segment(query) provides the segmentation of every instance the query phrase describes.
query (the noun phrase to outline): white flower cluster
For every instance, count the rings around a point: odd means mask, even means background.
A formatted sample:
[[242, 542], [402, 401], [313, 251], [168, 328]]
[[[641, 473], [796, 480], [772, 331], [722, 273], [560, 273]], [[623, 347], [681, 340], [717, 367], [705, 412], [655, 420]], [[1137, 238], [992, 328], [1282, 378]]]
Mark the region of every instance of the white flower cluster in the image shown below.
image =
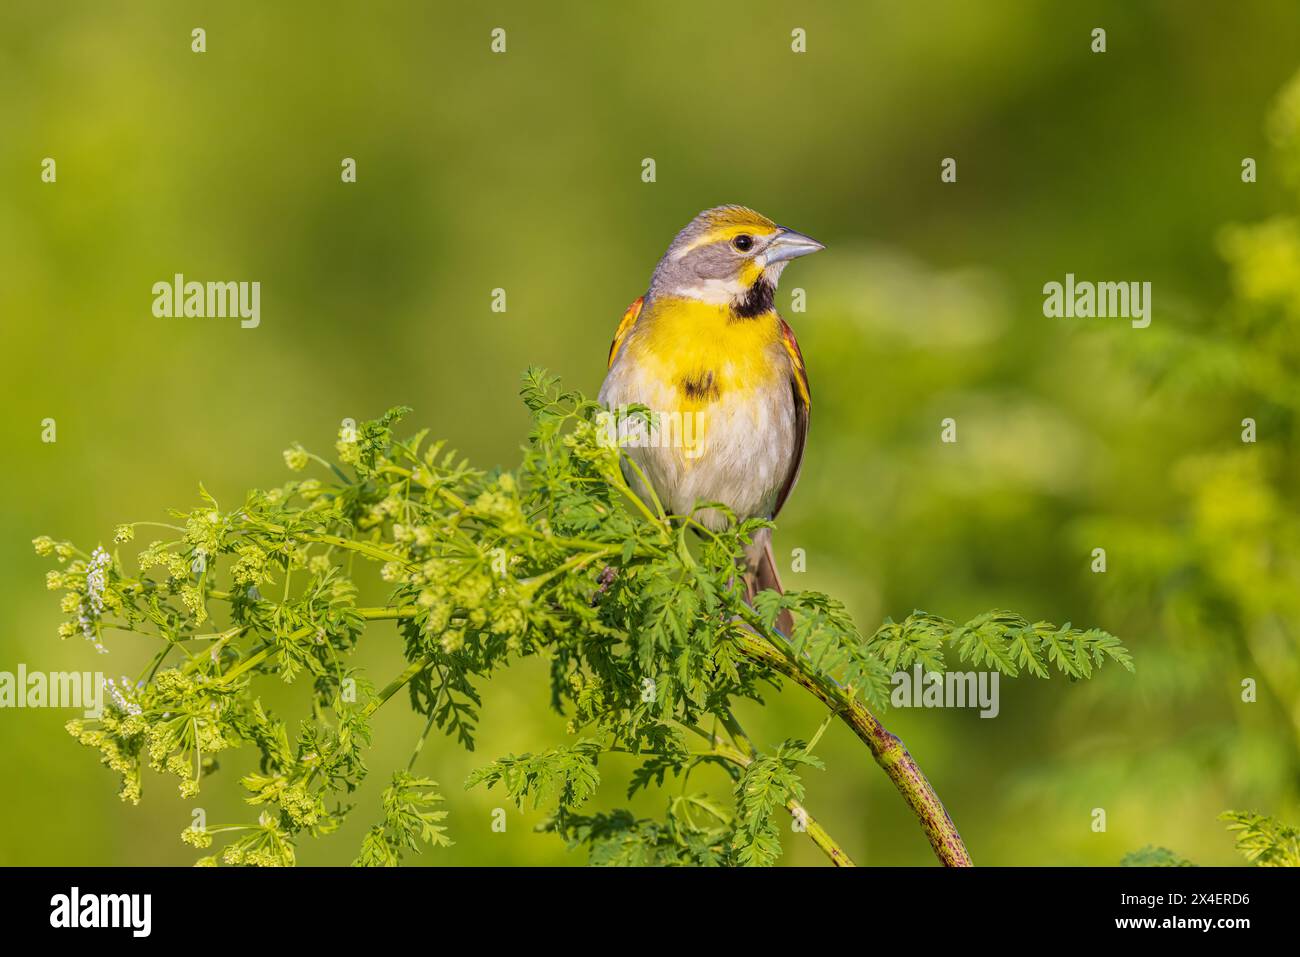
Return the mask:
[[86, 575], [86, 596], [79, 609], [79, 621], [84, 637], [93, 644], [99, 653], [108, 653], [101, 642], [95, 626], [104, 610], [103, 595], [107, 585], [107, 569], [112, 559], [102, 547], [97, 547], [92, 554]]
[[129, 696], [134, 690], [128, 678], [123, 675], [120, 686], [111, 678], [105, 678], [104, 687], [116, 707], [122, 712], [129, 715], [142, 715], [142, 709], [139, 704], [132, 700]]

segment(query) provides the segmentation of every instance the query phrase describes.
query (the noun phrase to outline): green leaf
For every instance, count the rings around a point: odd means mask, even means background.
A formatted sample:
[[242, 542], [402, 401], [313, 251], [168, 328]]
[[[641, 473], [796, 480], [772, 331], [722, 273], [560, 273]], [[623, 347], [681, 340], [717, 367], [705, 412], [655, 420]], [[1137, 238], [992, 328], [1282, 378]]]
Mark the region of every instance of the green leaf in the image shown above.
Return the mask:
[[1126, 855], [1121, 861], [1121, 867], [1191, 867], [1196, 865], [1169, 849], [1149, 845]]
[[1300, 829], [1284, 824], [1276, 819], [1252, 812], [1226, 811], [1219, 818], [1228, 822], [1228, 830], [1234, 833], [1237, 850], [1258, 866], [1275, 866], [1300, 867]]

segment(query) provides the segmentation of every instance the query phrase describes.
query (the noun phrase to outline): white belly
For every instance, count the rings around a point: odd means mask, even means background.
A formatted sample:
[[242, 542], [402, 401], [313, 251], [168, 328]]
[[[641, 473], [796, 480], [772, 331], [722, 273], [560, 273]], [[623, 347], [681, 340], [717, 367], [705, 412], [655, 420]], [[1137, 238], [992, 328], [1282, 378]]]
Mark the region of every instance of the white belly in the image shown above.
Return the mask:
[[[615, 411], [632, 404], [643, 404], [657, 414], [661, 426], [653, 433], [633, 434], [625, 452], [642, 470], [668, 514], [689, 515], [699, 503], [720, 503], [729, 507], [739, 519], [771, 517], [781, 490], [789, 474], [796, 447], [794, 402], [789, 386], [776, 379], [771, 385], [749, 393], [728, 392], [712, 402], [685, 406], [676, 387], [668, 383], [643, 381], [644, 377], [622, 367], [630, 364], [617, 362], [606, 379], [599, 396], [602, 404]], [[708, 527], [721, 528], [727, 523], [725, 513], [704, 508], [695, 517]], [[630, 484], [644, 500], [650, 500], [640, 476], [626, 461], [622, 468]]]

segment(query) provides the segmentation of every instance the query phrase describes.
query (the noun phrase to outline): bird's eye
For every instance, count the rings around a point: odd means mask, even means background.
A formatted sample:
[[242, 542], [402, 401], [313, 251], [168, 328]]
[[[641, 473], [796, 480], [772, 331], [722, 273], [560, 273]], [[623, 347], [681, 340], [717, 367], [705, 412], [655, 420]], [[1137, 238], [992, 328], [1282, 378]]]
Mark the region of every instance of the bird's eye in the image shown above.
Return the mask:
[[733, 239], [732, 243], [735, 248], [742, 252], [749, 251], [753, 246], [754, 242], [753, 237], [747, 234], [740, 234]]

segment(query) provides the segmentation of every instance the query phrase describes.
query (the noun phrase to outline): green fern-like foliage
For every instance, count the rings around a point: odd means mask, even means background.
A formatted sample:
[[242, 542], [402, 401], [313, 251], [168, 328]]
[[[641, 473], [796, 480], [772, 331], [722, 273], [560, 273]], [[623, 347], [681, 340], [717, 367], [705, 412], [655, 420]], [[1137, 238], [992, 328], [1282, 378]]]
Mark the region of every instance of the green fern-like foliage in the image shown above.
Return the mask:
[[592, 866], [685, 866], [716, 867], [729, 863], [729, 848], [733, 833], [732, 814], [701, 793], [672, 798], [662, 821], [636, 818], [630, 811], [620, 810], [588, 816], [572, 815], [550, 821], [544, 827], [562, 836], [570, 848], [586, 848]]
[[1196, 866], [1191, 861], [1166, 848], [1149, 845], [1126, 855], [1121, 861], [1121, 866], [1128, 867], [1189, 867]]
[[472, 772], [466, 784], [470, 787], [482, 783], [490, 787], [501, 782], [509, 795], [521, 809], [529, 802], [534, 809], [554, 805], [563, 810], [580, 806], [595, 793], [600, 780], [596, 764], [602, 748], [598, 741], [584, 740], [570, 746], [553, 748], [539, 755], [507, 756]]
[[363, 840], [361, 851], [353, 865], [360, 866], [396, 866], [406, 850], [418, 852], [423, 845], [448, 846], [452, 843], [442, 823], [448, 812], [434, 809], [444, 798], [436, 791], [437, 783], [431, 779], [413, 776], [409, 771], [394, 772], [391, 785], [384, 790], [382, 798], [384, 817], [382, 823], [372, 827]]
[[[1235, 837], [1236, 848], [1247, 860], [1258, 866], [1300, 867], [1300, 830], [1271, 817], [1252, 812], [1226, 811], [1220, 815], [1220, 820], [1228, 821], [1228, 829]], [[1120, 865], [1138, 867], [1195, 866], [1192, 862], [1163, 847], [1148, 846], [1124, 856]]]
[[1045, 621], [1031, 623], [1017, 614], [1004, 611], [989, 611], [962, 625], [917, 610], [900, 623], [886, 621], [867, 642], [873, 653], [883, 660], [890, 671], [908, 668], [918, 662], [931, 671], [946, 671], [945, 644], [955, 650], [961, 660], [977, 667], [989, 667], [1014, 678], [1023, 670], [1044, 679], [1052, 667], [1071, 679], [1087, 678], [1108, 659], [1132, 672], [1132, 658], [1117, 637], [1099, 629], [1078, 630], [1068, 622], [1060, 627]]
[[1300, 829], [1284, 824], [1276, 819], [1251, 812], [1228, 811], [1219, 816], [1228, 823], [1228, 828], [1234, 834], [1237, 848], [1246, 858], [1258, 866], [1300, 867]]
[[[733, 711], [793, 675], [842, 715], [856, 701], [883, 710], [890, 671], [916, 662], [942, 670], [945, 645], [974, 666], [1085, 678], [1105, 660], [1132, 665], [1115, 637], [992, 612], [960, 627], [920, 612], [864, 638], [840, 603], [820, 592], [764, 593], [750, 609], [736, 567], [748, 538], [765, 523], [751, 520], [717, 532], [637, 498], [623, 475], [626, 459], [605, 437], [599, 406], [536, 370], [526, 376], [521, 395], [534, 420], [521, 463], [514, 470], [479, 470], [421, 432], [403, 440], [394, 432], [406, 409], [340, 429], [332, 460], [294, 444], [284, 454], [289, 468], [316, 472], [223, 506], [209, 495], [168, 522], [120, 525], [112, 552], [40, 538], [36, 550], [58, 561], [47, 583], [64, 594], [61, 636], [114, 650], [121, 631], [153, 643], [154, 652], [137, 676], [114, 686], [102, 718], [70, 722], [69, 731], [121, 777], [123, 799], [140, 801], [144, 766], [172, 774], [183, 796], [194, 796], [234, 749], [251, 748], [258, 769], [240, 781], [258, 821], [186, 831], [183, 839], [200, 848], [228, 841], [203, 863], [289, 864], [301, 839], [336, 831], [366, 770], [371, 715], [393, 698], [405, 698], [427, 729], [472, 750], [484, 686], [496, 670], [521, 657], [542, 656], [549, 666], [551, 703], [568, 716], [573, 742], [484, 764], [466, 785], [502, 788], [514, 802], [550, 812], [548, 828], [595, 863], [770, 864], [780, 856], [780, 815], [802, 815], [800, 774], [821, 764], [808, 745], [748, 741]], [[432, 780], [399, 772], [383, 795], [382, 818], [365, 836], [357, 864], [396, 864], [408, 850], [447, 844], [449, 831]], [[662, 820], [647, 821], [618, 810], [591, 810], [602, 754], [630, 753], [638, 763], [628, 791], [659, 787], [703, 764], [727, 769], [732, 793], [677, 795]], [[387, 682], [371, 682], [353, 663], [357, 643], [394, 622], [408, 666]], [[271, 682], [294, 684], [311, 703], [311, 718], [293, 727], [263, 704], [262, 691]], [[363, 595], [356, 563], [377, 564], [387, 591]], [[808, 832], [837, 863], [847, 858], [822, 831]], [[795, 615], [793, 634], [779, 635], [774, 623], [785, 608]], [[145, 532], [158, 536], [131, 557], [122, 549]]]
[[804, 790], [799, 774], [800, 767], [823, 768], [822, 762], [810, 753], [805, 742], [784, 742], [770, 755], [758, 759], [747, 765], [737, 779], [735, 793], [739, 823], [731, 841], [737, 863], [750, 866], [759, 866], [773, 864], [781, 854], [780, 836], [776, 818], [792, 799], [802, 798]]

